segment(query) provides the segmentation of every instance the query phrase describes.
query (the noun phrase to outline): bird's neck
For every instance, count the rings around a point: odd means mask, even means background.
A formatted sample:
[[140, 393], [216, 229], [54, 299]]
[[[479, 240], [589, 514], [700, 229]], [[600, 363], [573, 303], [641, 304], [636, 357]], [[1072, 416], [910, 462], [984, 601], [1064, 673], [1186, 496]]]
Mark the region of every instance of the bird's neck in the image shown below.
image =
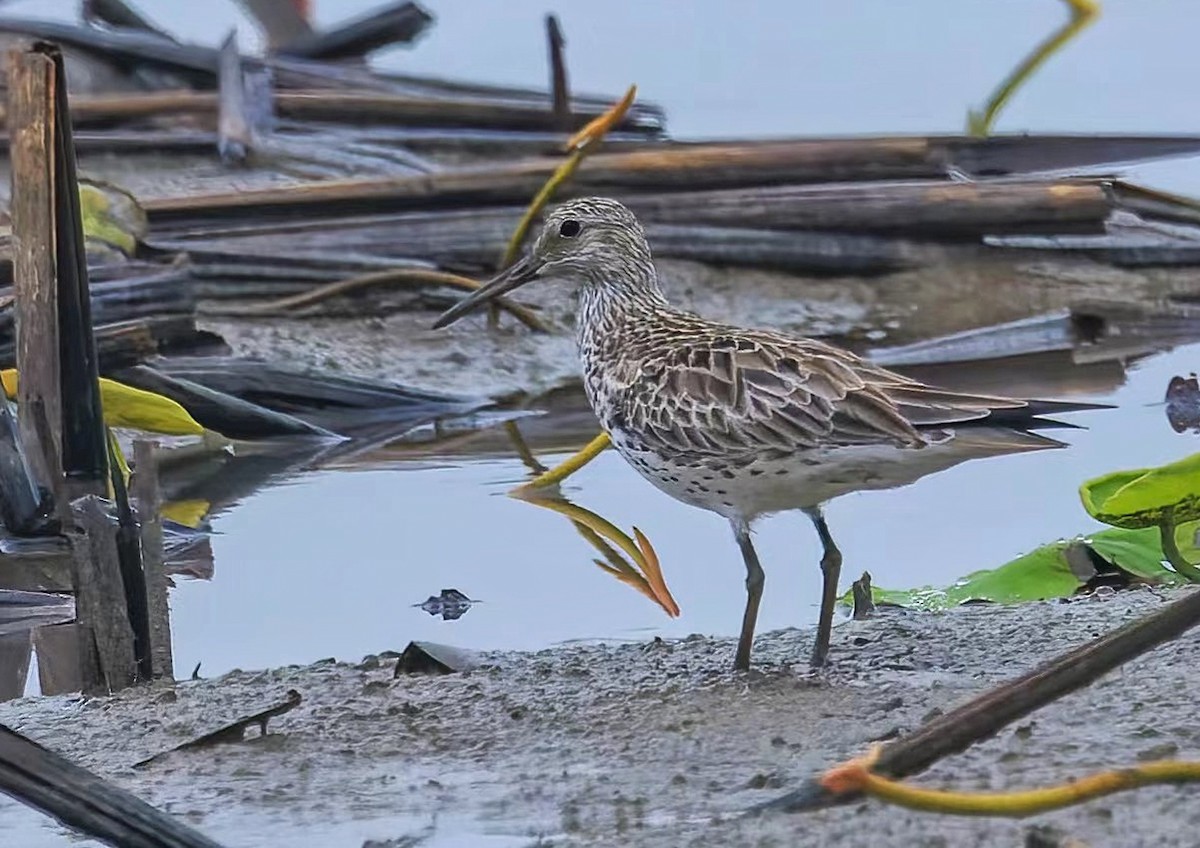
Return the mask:
[[637, 276], [616, 275], [602, 279], [586, 280], [580, 288], [577, 314], [576, 335], [581, 354], [586, 359], [589, 354], [594, 354], [601, 348], [617, 343], [629, 327], [652, 320], [656, 314], [671, 310], [652, 267]]

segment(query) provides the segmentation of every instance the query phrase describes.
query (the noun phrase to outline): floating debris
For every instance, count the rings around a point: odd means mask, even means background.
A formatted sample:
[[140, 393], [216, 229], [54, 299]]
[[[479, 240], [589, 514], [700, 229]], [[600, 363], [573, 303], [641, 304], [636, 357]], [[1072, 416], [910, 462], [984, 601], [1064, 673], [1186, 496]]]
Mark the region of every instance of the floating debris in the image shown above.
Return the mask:
[[1170, 381], [1165, 395], [1166, 407], [1166, 415], [1171, 426], [1176, 433], [1192, 432], [1200, 434], [1200, 384], [1194, 372], [1189, 377], [1175, 376]]
[[477, 655], [473, 652], [437, 643], [412, 641], [406, 647], [397, 661], [394, 673], [395, 678], [409, 674], [448, 674], [468, 670], [478, 665]]
[[445, 622], [460, 619], [476, 602], [457, 589], [443, 589], [439, 595], [432, 595], [423, 602], [412, 606], [422, 609], [432, 616], [440, 616]]

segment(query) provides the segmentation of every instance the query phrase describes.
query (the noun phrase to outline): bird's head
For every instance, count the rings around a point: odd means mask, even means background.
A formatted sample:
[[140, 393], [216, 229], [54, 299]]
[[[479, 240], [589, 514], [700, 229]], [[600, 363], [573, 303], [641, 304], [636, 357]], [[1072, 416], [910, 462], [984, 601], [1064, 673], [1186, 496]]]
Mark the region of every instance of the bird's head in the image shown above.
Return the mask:
[[434, 328], [445, 327], [484, 303], [535, 280], [544, 279], [568, 279], [587, 285], [656, 286], [653, 264], [643, 229], [634, 216], [623, 204], [609, 198], [593, 197], [573, 200], [558, 206], [548, 215], [540, 232], [530, 249], [523, 257], [441, 315], [434, 324]]

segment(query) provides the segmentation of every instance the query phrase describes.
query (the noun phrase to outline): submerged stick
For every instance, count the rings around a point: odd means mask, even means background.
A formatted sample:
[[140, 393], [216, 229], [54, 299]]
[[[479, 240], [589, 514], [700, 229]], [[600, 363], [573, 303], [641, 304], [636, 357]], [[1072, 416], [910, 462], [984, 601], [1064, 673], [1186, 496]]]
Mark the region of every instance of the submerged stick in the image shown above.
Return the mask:
[[[919, 773], [946, 756], [965, 750], [975, 743], [991, 737], [1007, 725], [1094, 681], [1126, 662], [1178, 637], [1200, 623], [1200, 591], [1194, 591], [1164, 608], [1068, 652], [1007, 683], [993, 689], [882, 748], [873, 769], [880, 774], [897, 778]], [[821, 784], [819, 774], [799, 789], [757, 807], [752, 812], [766, 811], [803, 812], [852, 801], [862, 796], [858, 793], [834, 794]]]

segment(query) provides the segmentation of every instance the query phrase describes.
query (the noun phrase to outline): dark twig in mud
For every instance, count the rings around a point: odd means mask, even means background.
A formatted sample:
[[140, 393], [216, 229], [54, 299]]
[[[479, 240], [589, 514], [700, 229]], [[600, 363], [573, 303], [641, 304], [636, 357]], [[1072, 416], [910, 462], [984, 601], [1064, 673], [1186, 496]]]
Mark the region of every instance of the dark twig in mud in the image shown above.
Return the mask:
[[290, 712], [301, 703], [301, 694], [295, 690], [289, 690], [283, 700], [252, 714], [241, 717], [213, 731], [140, 761], [134, 764], [134, 768], [141, 768], [173, 752], [206, 747], [213, 745], [243, 741], [246, 729], [254, 725], [258, 725], [262, 734], [266, 735], [268, 719]]
[[870, 573], [864, 571], [863, 575], [857, 580], [853, 582], [851, 587], [852, 593], [853, 611], [852, 616], [854, 620], [860, 620], [868, 618], [875, 610], [872, 594]]
[[560, 130], [569, 131], [573, 128], [567, 75], [563, 49], [566, 43], [556, 16], [549, 13], [545, 18], [551, 74], [553, 111]]
[[0, 726], [0, 791], [55, 818], [66, 826], [112, 845], [124, 848], [220, 848], [219, 844], [132, 795], [10, 729]]
[[[279, 299], [230, 308], [220, 308], [216, 314], [239, 316], [264, 316], [285, 314], [301, 308], [311, 306], [334, 297], [381, 285], [412, 285], [416, 286], [441, 285], [469, 291], [479, 288], [480, 284], [469, 277], [433, 269], [401, 268], [365, 274], [321, 286], [315, 289]], [[541, 332], [548, 332], [549, 328], [531, 309], [504, 298], [498, 298], [501, 307], [530, 329]]]
[[[991, 690], [925, 725], [920, 729], [883, 747], [872, 768], [877, 774], [897, 778], [920, 773], [941, 759], [994, 735], [1005, 726], [1092, 682], [1128, 661], [1178, 637], [1200, 623], [1200, 591], [1196, 591], [1154, 613], [1055, 658], [1024, 675]], [[852, 801], [860, 797], [857, 793], [832, 794], [819, 782], [819, 774], [799, 789], [752, 810], [757, 811], [803, 812]]]

